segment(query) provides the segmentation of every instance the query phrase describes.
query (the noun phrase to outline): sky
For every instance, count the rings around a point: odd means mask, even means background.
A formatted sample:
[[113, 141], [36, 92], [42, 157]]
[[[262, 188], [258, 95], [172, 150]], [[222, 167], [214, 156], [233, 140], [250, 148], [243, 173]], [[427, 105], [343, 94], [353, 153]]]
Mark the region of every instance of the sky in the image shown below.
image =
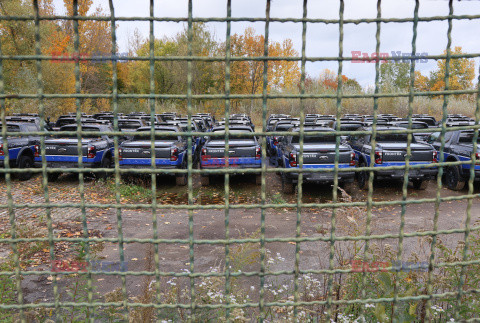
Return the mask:
[[[314, 57], [325, 56], [339, 56], [339, 26], [335, 24], [307, 23], [306, 55]], [[418, 22], [417, 41], [417, 53], [426, 53], [430, 55], [440, 55], [446, 49], [448, 21]], [[370, 54], [375, 51], [376, 23], [348, 24], [344, 25], [344, 56], [352, 56], [352, 51]], [[395, 52], [410, 53], [413, 33], [413, 23], [381, 23], [380, 52], [390, 53]], [[480, 53], [480, 42], [478, 36], [480, 32], [480, 19], [472, 20], [453, 20], [452, 47], [461, 46], [466, 53]], [[269, 38], [274, 41], [281, 41], [287, 38], [292, 39], [295, 48], [301, 53], [302, 23], [288, 23], [270, 22]], [[343, 74], [350, 78], [354, 78], [364, 87], [373, 86], [375, 79], [375, 63], [354, 63], [347, 61], [343, 65]], [[344, 19], [374, 18], [377, 16], [377, 0], [345, 0]], [[307, 10], [307, 18], [339, 19], [339, 0], [309, 0]], [[415, 2], [411, 0], [383, 0], [381, 8], [383, 18], [413, 18]], [[188, 17], [188, 0], [156, 0], [154, 4], [154, 16], [159, 17]], [[266, 0], [232, 0], [232, 17], [265, 17]], [[138, 16], [149, 16], [149, 0], [114, 0], [115, 16], [129, 17]], [[282, 18], [302, 18], [303, 0], [271, 0], [271, 17]], [[226, 17], [226, 0], [199, 0], [193, 2], [193, 17]], [[129, 38], [137, 28], [144, 37], [149, 37], [149, 22], [137, 22], [118, 22], [117, 36], [120, 53], [127, 51]], [[448, 0], [421, 0], [419, 10], [419, 17], [425, 17], [449, 15]], [[154, 22], [154, 37], [173, 36], [184, 29], [184, 24], [172, 22]], [[454, 1], [454, 15], [472, 15], [480, 13], [480, 1]], [[326, 68], [338, 72], [338, 62], [307, 62], [306, 70], [309, 75], [316, 77]], [[232, 33], [242, 33], [246, 27], [254, 27], [258, 34], [264, 34], [265, 23], [232, 22]], [[207, 23], [208, 28], [212, 31], [218, 41], [224, 41], [226, 34], [226, 23]], [[436, 60], [424, 62], [417, 61], [416, 68], [426, 75], [436, 68]], [[101, 6], [106, 14], [110, 14], [108, 0], [94, 0], [94, 7]], [[63, 13], [63, 0], [54, 0], [58, 13]], [[480, 59], [475, 58], [476, 79], [477, 78]]]

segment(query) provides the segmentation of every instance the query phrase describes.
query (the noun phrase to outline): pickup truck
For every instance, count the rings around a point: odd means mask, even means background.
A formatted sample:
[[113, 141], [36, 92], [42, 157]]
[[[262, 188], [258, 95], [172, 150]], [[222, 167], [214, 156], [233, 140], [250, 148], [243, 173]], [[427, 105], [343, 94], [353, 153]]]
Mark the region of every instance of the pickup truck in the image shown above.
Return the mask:
[[[181, 130], [178, 126], [170, 125], [168, 126], [155, 126], [154, 131], [168, 132], [172, 135], [155, 135], [154, 147], [155, 153], [155, 165], [157, 169], [187, 169], [187, 139], [181, 136]], [[152, 151], [151, 146], [151, 127], [140, 127], [136, 132], [145, 132], [145, 135], [136, 134], [131, 140], [124, 141], [119, 148], [119, 164], [122, 169], [148, 169], [152, 167], [151, 164]], [[187, 174], [176, 174], [176, 185], [187, 185]]]
[[[335, 133], [334, 129], [322, 127], [309, 127], [304, 129], [303, 160], [303, 169], [333, 169], [335, 164], [336, 137], [333, 135], [309, 135], [309, 132], [316, 131], [328, 132]], [[284, 136], [278, 146], [278, 150], [280, 166], [284, 168], [299, 168], [300, 150], [299, 135], [293, 136]], [[351, 169], [351, 171], [344, 171], [338, 172], [338, 179], [340, 183], [353, 183], [355, 176], [354, 168], [355, 166], [355, 154], [351, 147], [345, 143], [341, 143], [338, 147], [339, 153], [338, 168], [342, 168]], [[303, 172], [303, 182], [326, 183], [332, 183], [334, 180], [334, 172]], [[292, 172], [281, 172], [282, 186], [283, 192], [290, 194], [294, 192], [295, 186], [298, 182], [298, 173]], [[300, 127], [296, 127], [290, 130], [296, 133], [300, 131]]]
[[[229, 136], [229, 158], [227, 162], [225, 159], [225, 141], [223, 137], [207, 137], [206, 142], [201, 150], [200, 157], [200, 169], [215, 169], [228, 167], [229, 168], [239, 169], [240, 174], [242, 168], [261, 168], [262, 164], [261, 151], [261, 145], [254, 136], [242, 136], [242, 134], [251, 133], [252, 129], [247, 126], [233, 126], [229, 128], [229, 133], [238, 136]], [[209, 175], [202, 175], [201, 180], [202, 185], [206, 186], [210, 184], [211, 179]], [[225, 127], [216, 127], [212, 129], [212, 133], [225, 134]], [[257, 173], [256, 178], [256, 184], [261, 184], [261, 175]]]
[[[24, 134], [20, 136], [11, 135], [7, 136], [7, 142], [6, 144], [4, 138], [0, 137], [0, 167], [5, 167], [5, 152], [8, 144], [9, 166], [12, 168], [33, 168], [34, 164], [34, 159], [36, 148], [40, 141], [40, 136], [32, 136]], [[26, 133], [40, 131], [35, 123], [26, 123], [6, 122], [7, 132], [22, 132]], [[26, 180], [31, 179], [32, 175], [31, 171], [26, 173], [19, 173], [17, 177], [21, 180]], [[0, 123], [0, 135], [1, 137], [2, 126]]]
[[[82, 163], [85, 168], [111, 168], [113, 159], [114, 140], [107, 135], [87, 134], [90, 132], [104, 132], [113, 131], [111, 127], [107, 125], [99, 125], [90, 124], [86, 125], [82, 125], [82, 131], [87, 133], [83, 134], [81, 139], [82, 151]], [[45, 158], [47, 164], [47, 168], [73, 168], [78, 167], [78, 140], [77, 135], [68, 135], [59, 133], [45, 140], [45, 147], [46, 151]], [[48, 172], [48, 181], [56, 181], [62, 172]], [[77, 131], [77, 125], [68, 125], [60, 127], [60, 131]], [[42, 158], [38, 150], [35, 159], [35, 165], [41, 167], [42, 163]], [[103, 172], [95, 174], [97, 178], [106, 178], [109, 173]]]
[[[270, 127], [270, 131], [267, 127], [267, 132], [286, 132], [293, 127], [297, 126], [298, 127], [301, 121], [294, 119], [286, 119], [284, 120], [280, 120], [276, 121], [274, 125]], [[274, 136], [266, 136], [266, 142], [267, 152], [270, 157], [275, 161], [278, 157], [277, 150], [277, 146], [282, 135], [276, 135]]]
[[[427, 123], [419, 121], [412, 121], [411, 129], [425, 129], [425, 132], [417, 132], [413, 133], [413, 135], [417, 141], [424, 141], [429, 137], [432, 132], [432, 130], [427, 130], [432, 128], [430, 127], [429, 127]], [[409, 122], [405, 120], [404, 121], [400, 121], [394, 122], [391, 123], [392, 126], [399, 127], [407, 129], [409, 128]]]
[[[371, 147], [371, 134], [361, 135], [353, 135], [349, 136], [348, 141], [355, 152], [355, 158], [359, 167], [365, 167], [370, 166], [370, 152], [374, 150], [375, 159], [373, 162], [373, 167], [399, 166], [404, 166], [407, 153], [407, 133], [377, 133], [376, 138], [376, 147]], [[429, 165], [438, 161], [437, 152], [431, 144], [417, 142], [413, 136], [410, 146], [411, 150], [410, 165]], [[411, 180], [415, 189], [421, 189], [426, 187], [426, 181], [435, 177], [438, 171], [436, 167], [426, 167], [424, 168], [409, 169], [409, 180]], [[402, 168], [398, 170], [380, 170], [373, 172], [376, 179], [403, 179], [405, 171]], [[357, 172], [357, 180], [361, 189], [365, 188], [368, 184], [369, 171]], [[386, 127], [377, 127], [377, 131], [392, 130], [400, 130], [405, 128], [388, 126]], [[373, 128], [360, 128], [359, 131], [371, 131]]]
[[[443, 155], [446, 162], [465, 161], [471, 161], [473, 152], [473, 148], [474, 130], [458, 130], [456, 131], [449, 131], [445, 133], [445, 143]], [[460, 190], [464, 187], [466, 182], [470, 177], [470, 172], [471, 164], [454, 165], [445, 167], [443, 180], [448, 188], [452, 190]], [[480, 137], [476, 142], [478, 151], [474, 157], [475, 158], [474, 179], [479, 181], [480, 177]], [[436, 132], [431, 135], [427, 141], [429, 143], [438, 151], [440, 152], [441, 144], [440, 132]]]

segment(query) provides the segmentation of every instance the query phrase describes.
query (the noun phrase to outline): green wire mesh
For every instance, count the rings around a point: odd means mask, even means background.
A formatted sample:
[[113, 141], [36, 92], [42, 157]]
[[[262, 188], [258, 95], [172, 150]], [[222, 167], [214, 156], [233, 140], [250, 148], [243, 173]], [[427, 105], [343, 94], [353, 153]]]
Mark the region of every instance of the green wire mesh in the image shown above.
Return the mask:
[[[449, 14], [445, 16], [419, 17], [420, 1], [416, 0], [413, 18], [382, 18], [381, 0], [377, 1], [377, 17], [370, 19], [344, 19], [344, 0], [339, 0], [339, 19], [307, 19], [307, 0], [303, 0], [303, 18], [270, 18], [271, 0], [266, 1], [265, 18], [232, 17], [231, 0], [227, 0], [226, 18], [193, 18], [193, 0], [188, 0], [188, 17], [176, 18], [154, 16], [154, 0], [150, 0], [150, 17], [116, 17], [113, 1], [109, 0], [110, 17], [78, 16], [78, 0], [73, 0], [73, 16], [40, 16], [38, 0], [33, 0], [34, 16], [0, 16], [0, 21], [35, 22], [35, 55], [6, 55], [0, 50], [0, 97], [2, 136], [7, 144], [6, 111], [5, 100], [37, 99], [41, 121], [39, 130], [41, 155], [45, 156], [45, 139], [50, 133], [45, 130], [46, 101], [52, 99], [75, 99], [78, 131], [65, 133], [78, 138], [78, 168], [55, 169], [47, 167], [46, 160], [42, 156], [42, 168], [18, 169], [9, 167], [9, 150], [5, 148], [5, 166], [0, 172], [5, 175], [7, 202], [0, 205], [0, 209], [6, 209], [11, 227], [10, 238], [0, 237], [0, 243], [10, 245], [13, 253], [14, 270], [0, 271], [0, 276], [13, 278], [15, 282], [16, 304], [0, 304], [0, 309], [18, 311], [22, 322], [28, 321], [26, 313], [29, 309], [54, 308], [57, 312], [63, 308], [87, 308], [91, 323], [95, 320], [95, 312], [107, 306], [112, 306], [121, 312], [128, 308], [154, 308], [159, 314], [162, 309], [189, 309], [189, 321], [196, 321], [198, 312], [204, 309], [223, 309], [226, 321], [236, 321], [233, 312], [236, 308], [252, 308], [258, 310], [258, 320], [266, 320], [266, 313], [273, 307], [293, 307], [294, 318], [300, 322], [299, 307], [314, 305], [326, 305], [325, 320], [338, 319], [334, 312], [334, 306], [353, 304], [372, 304], [393, 303], [392, 321], [398, 321], [398, 304], [408, 302], [427, 302], [426, 320], [432, 320], [431, 304], [437, 300], [455, 296], [459, 302], [464, 294], [479, 294], [480, 289], [465, 290], [464, 285], [467, 266], [480, 264], [480, 259], [468, 260], [469, 235], [480, 228], [472, 224], [472, 202], [480, 195], [473, 193], [474, 161], [445, 162], [443, 158], [449, 97], [460, 94], [476, 95], [475, 125], [450, 127], [448, 131], [471, 129], [480, 129], [480, 89], [449, 90], [450, 60], [461, 58], [478, 58], [480, 53], [451, 54], [453, 21], [479, 19], [480, 15], [454, 15], [452, 0], [448, 2]], [[260, 169], [242, 169], [243, 174], [261, 174], [260, 203], [242, 204], [230, 204], [230, 175], [239, 172], [230, 168], [202, 170], [193, 167], [192, 137], [205, 135], [192, 130], [191, 122], [194, 100], [223, 100], [225, 108], [225, 158], [229, 157], [229, 139], [236, 136], [228, 131], [231, 112], [231, 101], [237, 99], [256, 99], [261, 101], [262, 117], [261, 130], [248, 134], [262, 138], [273, 135], [292, 135], [294, 132], [267, 132], [268, 102], [277, 99], [296, 99], [300, 101], [299, 120], [305, 120], [305, 99], [335, 99], [337, 120], [342, 117], [342, 99], [373, 98], [373, 123], [371, 131], [358, 131], [357, 134], [372, 134], [372, 146], [379, 133], [406, 133], [408, 137], [406, 165], [375, 167], [375, 170], [405, 170], [401, 199], [392, 201], [375, 201], [373, 193], [374, 151], [370, 154], [371, 165], [356, 168], [354, 172], [369, 171], [367, 201], [338, 201], [339, 173], [346, 170], [339, 167], [340, 136], [351, 134], [337, 123], [335, 165], [332, 169], [303, 169], [304, 125], [300, 123], [300, 146], [299, 169], [267, 168], [265, 162]], [[361, 23], [376, 24], [376, 53], [380, 52], [381, 25], [388, 23], [413, 23], [412, 53], [411, 57], [409, 91], [405, 93], [380, 93], [380, 61], [375, 62], [375, 89], [373, 93], [343, 94], [343, 79], [339, 76], [336, 94], [317, 94], [305, 93], [306, 62], [338, 62], [338, 75], [342, 75], [344, 63], [354, 59], [343, 55], [344, 25]], [[362, 251], [365, 262], [372, 241], [394, 239], [398, 240], [397, 261], [403, 260], [405, 238], [431, 237], [426, 295], [399, 296], [399, 281], [395, 280], [393, 294], [378, 298], [368, 298], [364, 287], [361, 298], [349, 300], [338, 298], [333, 289], [336, 273], [352, 274], [352, 268], [342, 269], [336, 268], [334, 254], [339, 242], [366, 242]], [[42, 61], [58, 59], [41, 53], [40, 24], [42, 20], [73, 21], [75, 54], [79, 54], [79, 21], [110, 21], [112, 44], [112, 73], [113, 87], [111, 93], [87, 94], [81, 92], [79, 60], [75, 61], [75, 94], [45, 93], [43, 88]], [[188, 143], [188, 167], [184, 169], [155, 169], [155, 154], [151, 154], [151, 169], [121, 169], [118, 160], [119, 137], [123, 135], [118, 126], [120, 99], [147, 99], [151, 117], [150, 150], [154, 150], [154, 135], [168, 133], [154, 131], [155, 100], [186, 100], [188, 116], [188, 130], [183, 133]], [[20, 265], [18, 244], [26, 242], [47, 242], [51, 260], [55, 261], [55, 243], [85, 243], [86, 261], [91, 261], [91, 243], [105, 242], [117, 244], [120, 262], [125, 262], [124, 246], [134, 243], [147, 244], [153, 247], [153, 271], [95, 271], [90, 267], [78, 274], [86, 277], [88, 297], [80, 302], [61, 301], [59, 277], [70, 272], [24, 270]], [[149, 94], [118, 93], [117, 43], [116, 22], [139, 21], [149, 22], [149, 55], [123, 58], [132, 61], [145, 61], [149, 63]], [[107, 134], [114, 137], [114, 169], [86, 168], [82, 161], [81, 99], [103, 98], [111, 100], [114, 117], [113, 132], [93, 132], [98, 135]], [[414, 88], [416, 43], [418, 22], [448, 21], [446, 54], [425, 56], [429, 59], [446, 59], [445, 89], [440, 91], [415, 92]], [[411, 146], [413, 135], [424, 130], [412, 129], [413, 104], [415, 97], [433, 95], [443, 95], [440, 159], [438, 163], [430, 166], [410, 164]], [[156, 177], [160, 174], [187, 174], [188, 203], [161, 205], [162, 209], [188, 211], [188, 239], [164, 239], [159, 233]], [[230, 48], [232, 22], [261, 22], [265, 24], [263, 57], [233, 57]], [[170, 22], [187, 23], [188, 56], [154, 56], [154, 22]], [[193, 25], [196, 21], [226, 23], [226, 56], [194, 56], [192, 47], [193, 37]], [[301, 57], [269, 57], [269, 29], [272, 22], [297, 23], [302, 25]], [[3, 67], [6, 60], [31, 60], [36, 62], [36, 94], [6, 94]], [[262, 94], [230, 94], [231, 63], [239, 61], [264, 61]], [[180, 94], [167, 94], [155, 93], [154, 64], [159, 61], [187, 61], [187, 92]], [[333, 24], [339, 27], [338, 57], [307, 57], [306, 52], [306, 34], [308, 24]], [[192, 63], [199, 62], [225, 62], [225, 90], [223, 94], [192, 94]], [[300, 94], [268, 93], [268, 62], [279, 61], [298, 61], [301, 67]], [[408, 130], [377, 130], [378, 104], [380, 98], [408, 97]], [[267, 203], [267, 175], [278, 171], [298, 173], [299, 180], [296, 203]], [[332, 203], [303, 203], [303, 172], [332, 172], [334, 176]], [[51, 203], [47, 175], [56, 171], [78, 173], [80, 198], [78, 203]], [[224, 205], [195, 205], [193, 175], [203, 175], [224, 174]], [[41, 175], [45, 203], [16, 203], [12, 196], [12, 174], [31, 172]], [[152, 203], [122, 203], [120, 194], [121, 176], [126, 173], [151, 174]], [[114, 176], [115, 188], [115, 203], [94, 203], [85, 201], [84, 173], [106, 172]], [[407, 199], [408, 173], [422, 167], [438, 167], [436, 198]], [[196, 210], [224, 210], [225, 237], [221, 239], [200, 239], [194, 237], [194, 219]], [[16, 210], [21, 208], [45, 210], [48, 237], [17, 238]], [[92, 208], [114, 208], [116, 213], [117, 238], [98, 238], [89, 236], [87, 210]], [[232, 209], [260, 210], [260, 237], [232, 238], [230, 230], [230, 213]], [[125, 235], [122, 211], [135, 209], [152, 210], [153, 235], [151, 239], [130, 238]], [[345, 235], [337, 236], [337, 211], [340, 207], [367, 207], [365, 234], [354, 236]], [[266, 210], [295, 208], [296, 218], [295, 232], [289, 237], [266, 237]], [[51, 212], [61, 208], [78, 208], [81, 212], [82, 237], [55, 237]], [[471, 165], [467, 194], [441, 197], [442, 176], [447, 165]], [[53, 276], [53, 302], [25, 303], [22, 282], [24, 277], [41, 275]], [[330, 233], [324, 236], [305, 236], [300, 233], [304, 208], [332, 209]], [[258, 243], [260, 247], [259, 271], [235, 272], [230, 269], [232, 245]], [[372, 208], [380, 206], [401, 206], [399, 233], [371, 234]], [[181, 244], [189, 247], [189, 269], [185, 272], [163, 272], [158, 250], [165, 244]], [[405, 232], [405, 217], [407, 205], [435, 203], [435, 211], [432, 230]], [[275, 242], [295, 244], [294, 270], [269, 271], [266, 263], [267, 255], [266, 244]], [[225, 271], [221, 272], [198, 272], [195, 267], [196, 247], [202, 245], [218, 245], [224, 248]], [[329, 254], [328, 269], [300, 270], [301, 244], [318, 241], [328, 245]], [[464, 234], [464, 244], [461, 261], [442, 263], [435, 260], [435, 248], [438, 236], [447, 234]], [[440, 230], [438, 224], [441, 203], [467, 199], [466, 219], [463, 228]], [[94, 298], [94, 274], [121, 276], [121, 301], [101, 302]], [[189, 304], [161, 302], [162, 289], [160, 282], [162, 277], [183, 277], [188, 279]], [[225, 302], [206, 304], [200, 302], [196, 291], [198, 279], [206, 277], [224, 277]], [[267, 278], [286, 275], [293, 277], [293, 298], [288, 302], [270, 302], [265, 295]], [[259, 299], [240, 304], [231, 301], [232, 279], [238, 277], [258, 277]], [[130, 300], [127, 291], [127, 279], [132, 276], [152, 277], [155, 281], [155, 297], [149, 302], [135, 302]], [[301, 301], [299, 279], [306, 274], [322, 274], [327, 276], [325, 299]], [[455, 267], [460, 269], [460, 282], [455, 292], [434, 293], [432, 283], [434, 269]], [[363, 271], [361, 283], [365, 287], [368, 283], [368, 273]], [[266, 141], [262, 140], [262, 158], [266, 160]], [[457, 307], [454, 313], [455, 321], [461, 316]], [[312, 134], [332, 135], [318, 130]], [[474, 138], [475, 143], [479, 134], [476, 130]], [[83, 59], [92, 60], [98, 59], [93, 56]], [[478, 148], [474, 145], [474, 155]]]

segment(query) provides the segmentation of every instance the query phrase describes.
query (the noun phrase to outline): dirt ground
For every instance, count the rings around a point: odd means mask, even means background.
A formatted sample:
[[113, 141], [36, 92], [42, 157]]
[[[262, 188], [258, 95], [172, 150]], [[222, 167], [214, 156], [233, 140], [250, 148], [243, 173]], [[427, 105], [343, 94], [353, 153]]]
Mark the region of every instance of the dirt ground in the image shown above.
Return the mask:
[[[181, 273], [190, 269], [189, 224], [192, 219], [193, 236], [195, 240], [225, 239], [226, 229], [225, 210], [195, 210], [191, 211], [168, 208], [168, 205], [188, 204], [187, 187], [176, 187], [173, 179], [161, 177], [157, 181], [157, 230], [159, 239], [179, 239], [178, 243], [159, 243], [158, 248], [159, 271]], [[297, 215], [300, 223], [300, 236], [310, 238], [329, 238], [331, 229], [332, 208], [304, 208], [297, 214], [297, 209], [265, 209], [265, 238], [295, 238]], [[87, 222], [90, 237], [117, 238], [120, 229], [124, 239], [153, 239], [153, 218], [151, 209], [121, 209], [121, 228], [117, 222], [117, 210], [113, 208], [90, 209], [86, 208]], [[42, 302], [53, 299], [52, 278], [40, 273], [51, 268], [48, 243], [24, 255], [28, 260], [22, 268], [39, 271], [39, 275], [27, 275], [22, 281], [25, 303]], [[259, 238], [261, 227], [261, 209], [229, 209], [229, 234], [231, 239], [246, 238]], [[14, 208], [17, 237], [47, 237], [46, 209]], [[83, 233], [81, 208], [50, 208], [54, 237], [80, 237]], [[406, 235], [434, 229], [435, 203], [409, 204], [405, 209], [403, 230]], [[372, 207], [370, 235], [399, 234], [402, 210], [400, 205]], [[300, 242], [299, 270], [329, 269], [330, 241], [325, 241]], [[124, 259], [129, 271], [152, 271], [155, 267], [154, 246], [149, 243], [124, 243]], [[261, 203], [261, 189], [250, 176], [231, 176], [230, 205]], [[194, 272], [208, 272], [212, 267], [224, 265], [225, 260], [225, 246], [221, 244], [205, 244], [199, 243], [194, 245]], [[441, 202], [438, 211], [438, 230], [461, 229], [465, 227], [467, 200]], [[78, 179], [71, 175], [64, 175], [57, 182], [49, 184], [49, 198], [51, 203], [79, 203], [83, 200], [78, 188]], [[45, 203], [40, 176], [25, 182], [13, 181], [11, 190], [14, 203], [25, 204]], [[224, 188], [222, 179], [218, 179], [211, 187], [201, 187], [199, 178], [194, 177], [193, 205], [224, 205]], [[115, 203], [114, 182], [101, 182], [86, 177], [83, 198], [87, 203]], [[272, 271], [294, 271], [296, 243], [290, 242], [266, 242], [265, 247], [273, 255], [280, 255], [281, 260], [268, 268]], [[365, 209], [337, 210], [335, 237], [356, 234], [365, 235], [365, 223], [353, 223], [350, 212], [366, 213]], [[402, 199], [402, 184], [398, 182], [376, 182], [373, 196], [373, 201], [397, 201]], [[266, 202], [276, 204], [285, 202], [296, 203], [297, 195], [282, 195], [279, 176], [271, 172], [267, 178]], [[303, 201], [307, 203], [327, 203], [332, 200], [332, 187], [307, 184], [303, 186]], [[140, 185], [134, 190], [122, 184], [121, 203], [151, 203], [147, 179], [144, 186]], [[403, 252], [405, 259], [414, 252], [423, 260], [428, 259], [429, 244], [419, 237], [404, 237], [403, 242]], [[106, 242], [94, 248], [95, 260], [115, 263], [121, 260], [118, 244]], [[114, 275], [93, 275], [93, 281], [101, 295], [122, 287], [121, 277]], [[139, 296], [153, 278], [138, 275], [126, 277], [125, 286], [129, 296]], [[436, 182], [432, 181], [425, 190], [416, 190], [409, 186], [407, 200], [416, 200], [436, 197]], [[9, 208], [0, 208], [0, 234], [7, 238], [11, 232]], [[56, 259], [71, 259], [74, 251], [70, 244], [58, 243], [54, 246]], [[438, 239], [452, 246], [463, 239], [463, 233], [438, 235]], [[480, 220], [480, 199], [475, 197], [471, 205], [472, 224]], [[395, 251], [398, 246], [398, 237], [371, 241], [384, 247], [388, 243]], [[350, 192], [353, 201], [366, 201], [367, 192], [355, 188]], [[0, 204], [7, 204], [6, 182], [1, 179]], [[442, 189], [441, 196], [458, 196], [468, 194], [467, 188], [458, 192]], [[0, 256], [5, 261], [11, 251], [9, 244], [0, 244]], [[247, 264], [243, 271], [260, 271], [259, 261]], [[347, 242], [335, 242], [335, 250], [347, 247]], [[479, 194], [480, 188], [475, 184], [474, 193]], [[230, 244], [231, 250], [235, 250], [238, 244]], [[60, 279], [59, 285], [66, 284], [65, 280]], [[135, 185], [144, 182], [136, 179]], [[258, 284], [253, 278], [249, 283]], [[287, 274], [283, 279], [291, 279]]]

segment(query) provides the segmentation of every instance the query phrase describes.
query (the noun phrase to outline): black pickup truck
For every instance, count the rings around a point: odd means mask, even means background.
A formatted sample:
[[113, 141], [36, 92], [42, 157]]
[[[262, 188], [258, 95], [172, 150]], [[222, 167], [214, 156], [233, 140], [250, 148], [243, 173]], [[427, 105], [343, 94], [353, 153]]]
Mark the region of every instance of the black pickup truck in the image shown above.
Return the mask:
[[[112, 164], [114, 153], [113, 154], [114, 144], [113, 138], [106, 135], [88, 134], [88, 132], [106, 132], [113, 131], [111, 127], [107, 125], [99, 125], [90, 124], [82, 126], [83, 133], [81, 141], [82, 149], [82, 163], [85, 168], [110, 168]], [[45, 147], [46, 151], [45, 158], [47, 164], [47, 168], [73, 168], [78, 167], [78, 139], [76, 134], [68, 135], [59, 133], [45, 140]], [[48, 172], [48, 181], [56, 181], [62, 172]], [[77, 125], [68, 125], [60, 128], [60, 131], [77, 131]], [[42, 159], [38, 151], [35, 160], [35, 165], [41, 167]], [[103, 172], [101, 173], [96, 173], [96, 177], [107, 177], [108, 173]]]
[[[365, 167], [370, 166], [370, 152], [374, 149], [375, 160], [373, 162], [373, 167], [403, 166], [406, 164], [405, 159], [407, 155], [407, 133], [377, 133], [376, 138], [376, 147], [371, 147], [371, 135], [353, 135], [349, 136], [348, 141], [355, 152], [358, 167]], [[410, 165], [427, 165], [438, 162], [437, 152], [432, 145], [425, 143], [418, 143], [413, 136], [410, 146], [411, 150]], [[427, 167], [423, 168], [409, 169], [409, 178], [416, 189], [425, 188], [425, 181], [434, 178], [438, 171], [436, 167]], [[380, 179], [403, 179], [404, 175], [404, 169], [397, 170], [379, 170], [374, 172], [375, 178]], [[368, 182], [369, 171], [357, 172], [357, 180], [360, 188], [365, 188]], [[405, 128], [388, 127], [377, 127], [377, 131], [394, 130], [400, 130]], [[371, 131], [373, 128], [360, 128], [359, 131]]]
[[[229, 133], [235, 135], [229, 137], [229, 157], [227, 162], [225, 159], [225, 141], [223, 136], [207, 137], [206, 142], [201, 150], [200, 157], [200, 165], [201, 169], [231, 168], [238, 169], [240, 174], [242, 168], [259, 168], [262, 166], [261, 151], [261, 146], [255, 137], [249, 136], [242, 136], [242, 134], [254, 132], [249, 126], [230, 126]], [[223, 135], [225, 134], [225, 127], [216, 127], [212, 129], [212, 133]], [[201, 184], [205, 186], [210, 184], [210, 175], [202, 175], [201, 180]], [[261, 184], [261, 175], [256, 175], [256, 183]]]
[[[155, 135], [154, 147], [155, 153], [155, 165], [157, 169], [187, 169], [187, 139], [181, 136], [181, 129], [177, 126], [172, 125], [170, 126], [155, 126], [154, 131], [171, 132], [171, 135]], [[132, 169], [151, 168], [152, 162], [151, 133], [150, 135], [151, 127], [140, 127], [136, 132], [145, 132], [145, 135], [135, 135], [131, 140], [125, 141], [119, 146], [119, 164], [121, 168], [128, 169]], [[187, 174], [176, 174], [176, 181], [177, 185], [187, 185]]]
[[[16, 136], [11, 134], [7, 136], [7, 142], [6, 144], [4, 138], [0, 137], [0, 168], [5, 166], [5, 152], [8, 148], [9, 162], [9, 166], [12, 168], [33, 168], [35, 155], [36, 151], [38, 151], [38, 145], [40, 141], [39, 136], [34, 136], [26, 135]], [[38, 126], [33, 123], [25, 123], [7, 122], [6, 124], [7, 132], [21, 132], [26, 133], [39, 131]], [[17, 174], [20, 180], [27, 180], [31, 178], [32, 174], [31, 172], [25, 172]], [[1, 137], [2, 126], [0, 123], [0, 135]]]
[[[444, 173], [444, 182], [447, 187], [452, 190], [460, 190], [464, 187], [466, 182], [470, 177], [471, 163], [474, 145], [474, 130], [458, 130], [456, 131], [449, 131], [445, 133], [445, 143], [443, 155], [446, 162], [466, 161], [470, 162], [468, 164], [456, 165], [452, 165], [445, 168]], [[474, 172], [474, 180], [480, 180], [480, 138], [476, 141], [477, 148], [477, 152], [474, 157], [475, 161]], [[431, 135], [427, 141], [429, 143], [438, 151], [440, 151], [441, 143], [440, 132], [436, 132]]]
[[[309, 135], [308, 133], [313, 131], [318, 132], [331, 132], [332, 134], [336, 131], [330, 128], [318, 127], [309, 127], [304, 129], [303, 160], [303, 169], [333, 169], [335, 165], [336, 137], [333, 135]], [[284, 136], [278, 145], [277, 152], [279, 156], [279, 166], [285, 168], [299, 168], [300, 151], [299, 136]], [[351, 171], [342, 171], [338, 172], [338, 179], [340, 183], [350, 183], [354, 181], [355, 174], [354, 170], [355, 164], [355, 153], [349, 145], [343, 143], [338, 146], [339, 153], [338, 168], [347, 169], [351, 168]], [[330, 183], [334, 181], [334, 172], [303, 172], [303, 182], [326, 183]], [[292, 172], [281, 172], [283, 193], [293, 193], [295, 186], [298, 182], [298, 173]], [[297, 127], [290, 130], [297, 133], [301, 129]]]

